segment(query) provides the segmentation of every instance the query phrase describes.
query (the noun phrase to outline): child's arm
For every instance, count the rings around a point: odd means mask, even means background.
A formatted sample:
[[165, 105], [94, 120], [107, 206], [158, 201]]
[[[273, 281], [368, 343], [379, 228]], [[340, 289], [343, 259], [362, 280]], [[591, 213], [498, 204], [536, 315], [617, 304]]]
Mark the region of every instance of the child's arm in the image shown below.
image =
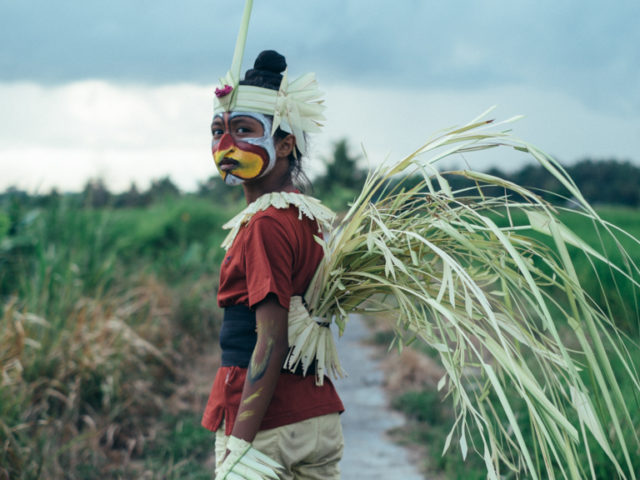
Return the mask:
[[248, 442], [253, 441], [272, 398], [288, 348], [287, 328], [288, 324], [288, 311], [279, 304], [275, 295], [271, 294], [256, 306], [257, 342], [251, 358], [236, 420], [231, 434]]

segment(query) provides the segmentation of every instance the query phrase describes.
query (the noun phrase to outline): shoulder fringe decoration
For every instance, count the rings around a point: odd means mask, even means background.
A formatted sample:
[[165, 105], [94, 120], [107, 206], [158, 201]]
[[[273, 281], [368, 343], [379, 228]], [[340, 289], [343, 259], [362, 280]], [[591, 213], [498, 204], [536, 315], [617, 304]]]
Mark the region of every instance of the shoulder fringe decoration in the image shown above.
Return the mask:
[[305, 216], [318, 222], [320, 231], [328, 232], [331, 228], [336, 214], [325, 206], [318, 200], [300, 193], [286, 192], [272, 192], [263, 195], [249, 205], [243, 210], [222, 226], [222, 228], [231, 230], [221, 245], [226, 251], [230, 248], [241, 227], [249, 222], [252, 217], [257, 213], [266, 210], [271, 207], [279, 209], [286, 209], [294, 205], [298, 210], [300, 220]]
[[230, 87], [228, 93], [214, 96], [214, 114], [233, 111], [245, 111], [262, 113], [273, 116], [272, 136], [279, 126], [285, 131], [293, 134], [296, 138], [296, 145], [304, 156], [307, 152], [307, 147], [304, 133], [314, 133], [319, 132], [325, 119], [323, 113], [325, 109], [323, 94], [318, 87], [315, 73], [308, 73], [291, 82], [288, 81], [287, 71], [284, 72], [279, 91], [253, 86], [239, 85], [241, 69], [253, 0], [247, 0], [245, 6], [237, 39], [231, 68], [223, 78], [219, 79], [222, 89]]

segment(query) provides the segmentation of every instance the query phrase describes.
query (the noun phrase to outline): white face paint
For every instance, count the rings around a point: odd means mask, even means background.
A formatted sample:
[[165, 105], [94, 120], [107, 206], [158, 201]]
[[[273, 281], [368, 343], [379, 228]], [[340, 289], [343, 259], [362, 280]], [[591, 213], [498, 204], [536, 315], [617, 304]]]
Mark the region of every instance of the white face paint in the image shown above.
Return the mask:
[[[262, 177], [272, 170], [276, 162], [275, 144], [271, 134], [272, 122], [266, 115], [254, 112], [232, 112], [228, 114], [218, 114], [214, 116], [214, 121], [219, 118], [225, 126], [223, 135], [215, 134], [212, 143], [212, 150], [216, 164], [226, 184], [231, 185], [239, 185], [250, 179], [256, 179]], [[249, 137], [235, 138], [233, 132], [227, 130], [229, 126], [236, 117], [250, 117], [259, 122], [263, 128], [263, 135], [259, 137]], [[227, 158], [237, 162], [236, 167], [227, 171], [220, 170], [220, 162]], [[232, 149], [229, 150], [230, 146], [229, 141], [232, 141]], [[258, 147], [257, 151], [249, 146]], [[256, 165], [256, 161], [261, 162]]]

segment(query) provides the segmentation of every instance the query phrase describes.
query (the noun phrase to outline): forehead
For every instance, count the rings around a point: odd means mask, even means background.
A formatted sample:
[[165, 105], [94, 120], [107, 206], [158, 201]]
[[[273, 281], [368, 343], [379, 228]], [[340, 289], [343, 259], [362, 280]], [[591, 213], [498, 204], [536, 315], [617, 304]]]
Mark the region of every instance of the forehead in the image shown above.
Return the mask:
[[246, 119], [248, 118], [253, 119], [261, 123], [266, 130], [271, 125], [270, 119], [263, 114], [255, 112], [249, 112], [235, 111], [233, 112], [225, 112], [219, 113], [214, 115], [213, 122], [217, 122], [216, 121], [225, 123], [231, 121], [235, 119]]

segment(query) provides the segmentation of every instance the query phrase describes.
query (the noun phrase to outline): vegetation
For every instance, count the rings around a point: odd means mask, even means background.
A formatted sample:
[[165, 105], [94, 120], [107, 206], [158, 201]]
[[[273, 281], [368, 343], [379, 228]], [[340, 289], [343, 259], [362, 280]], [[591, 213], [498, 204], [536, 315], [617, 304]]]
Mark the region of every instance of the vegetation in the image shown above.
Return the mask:
[[[220, 226], [229, 215], [210, 202], [192, 197], [168, 197], [150, 206], [118, 210], [84, 207], [72, 198], [58, 197], [45, 208], [34, 206], [10, 195], [0, 213], [0, 360], [0, 478], [130, 478], [161, 469], [165, 478], [205, 478], [209, 474], [201, 467], [201, 477], [194, 474], [193, 462], [199, 462], [211, 445], [204, 430], [196, 427], [195, 410], [188, 405], [203, 403], [179, 388], [188, 382], [193, 350], [214, 345], [219, 315], [215, 301], [218, 265], [222, 255], [218, 247], [223, 237]], [[193, 441], [201, 446], [197, 448], [179, 447]]]
[[[442, 474], [445, 478], [458, 479], [486, 479], [486, 467], [480, 455], [470, 455], [462, 462], [459, 444], [452, 444], [448, 455], [442, 455], [447, 435], [456, 422], [456, 416], [444, 391], [439, 391], [432, 385], [425, 384], [422, 388], [394, 393], [393, 406], [407, 415], [410, 421], [405, 433], [406, 440], [426, 447], [424, 451], [424, 465], [430, 474]], [[576, 249], [571, 249], [571, 255], [581, 280], [586, 289], [599, 305], [608, 305], [617, 326], [630, 335], [624, 343], [630, 355], [630, 364], [634, 367], [640, 364], [640, 320], [638, 307], [637, 290], [621, 277], [601, 265], [596, 268], [598, 276], [591, 274], [593, 266], [586, 257]], [[560, 217], [583, 239], [596, 248], [604, 246], [612, 260], [619, 263], [620, 259], [614, 245], [610, 243], [602, 245], [603, 240], [594, 233], [593, 223], [584, 217], [568, 212]], [[640, 431], [640, 394], [632, 382], [620, 382], [622, 398], [631, 415], [632, 423], [623, 430], [625, 441], [632, 446]], [[622, 207], [607, 207], [598, 210], [602, 218], [626, 230], [640, 239], [640, 211]], [[603, 450], [595, 447], [592, 452], [595, 478], [620, 478]], [[515, 402], [514, 411], [524, 430], [528, 429], [529, 416], [527, 406], [521, 402]], [[627, 237], [619, 236], [620, 241], [631, 255], [631, 259], [636, 265], [640, 264], [640, 249], [634, 247]], [[633, 471], [640, 471], [640, 449], [636, 448], [630, 452]], [[609, 351], [613, 370], [618, 378], [624, 368], [613, 353]], [[558, 324], [562, 338], [569, 340], [572, 336], [571, 328], [560, 320]], [[437, 350], [424, 348], [415, 341], [410, 348], [419, 348], [423, 354], [438, 358]], [[388, 345], [389, 339], [387, 335], [378, 334], [378, 343]], [[580, 452], [580, 463], [586, 466], [589, 462], [585, 452]], [[495, 217], [498, 223], [506, 224], [506, 217], [502, 214]], [[479, 446], [479, 439], [474, 435], [468, 443]], [[620, 449], [614, 451], [619, 462], [623, 461]], [[514, 223], [522, 223], [523, 219], [513, 215]], [[592, 381], [584, 372], [583, 378], [586, 383]], [[577, 418], [570, 418], [574, 424], [578, 424]], [[535, 368], [533, 361], [528, 361], [531, 368]], [[508, 394], [515, 399], [515, 391]], [[492, 396], [491, 403], [498, 401]], [[540, 235], [537, 239], [546, 239]], [[609, 432], [613, 426], [608, 425]]]
[[[451, 480], [462, 479], [486, 480], [486, 467], [481, 455], [470, 455], [462, 462], [460, 446], [454, 443], [450, 447], [446, 455], [442, 455], [447, 437], [455, 423], [456, 417], [445, 394], [430, 386], [426, 386], [422, 388], [393, 393], [392, 406], [406, 415], [409, 421], [401, 434], [403, 441], [417, 445], [422, 451], [422, 465], [427, 473], [427, 477], [438, 475]], [[640, 435], [640, 407], [637, 389], [628, 382], [621, 385], [624, 400], [630, 408], [635, 429], [627, 428], [624, 432], [627, 443], [633, 443], [635, 436]], [[592, 459], [596, 478], [620, 478], [604, 451], [594, 448]], [[522, 402], [515, 402], [514, 412], [526, 429], [529, 418], [526, 405]], [[640, 472], [640, 450], [636, 449], [631, 452], [632, 469]], [[636, 342], [629, 345], [634, 366], [640, 363], [640, 354]], [[479, 443], [479, 438], [474, 435], [468, 442], [476, 448]], [[582, 451], [580, 459], [583, 465], [588, 465], [588, 459]], [[618, 462], [624, 462], [621, 450], [615, 451]], [[623, 367], [614, 361], [613, 369], [618, 372]], [[505, 473], [504, 478], [516, 477]], [[381, 345], [387, 346], [387, 342], [380, 341]]]
[[343, 139], [335, 144], [333, 154], [330, 159], [325, 159], [326, 168], [326, 172], [314, 181], [313, 188], [313, 193], [324, 202], [323, 203], [333, 210], [338, 212], [344, 210], [349, 203], [353, 201], [364, 184], [366, 177], [366, 171], [362, 170], [357, 164], [361, 157], [350, 155], [349, 148], [347, 142]]
[[[44, 195], [31, 195], [13, 188], [0, 195], [0, 430], [0, 478], [78, 478], [210, 478], [207, 462], [211, 451], [211, 435], [198, 425], [203, 398], [193, 389], [193, 359], [200, 350], [214, 348], [220, 318], [215, 299], [223, 233], [219, 227], [243, 206], [242, 191], [223, 186], [217, 177], [211, 177], [192, 194], [181, 193], [169, 178], [159, 179], [143, 192], [134, 185], [126, 192], [115, 194], [99, 179], [89, 180], [81, 192], [69, 194], [54, 190]], [[427, 390], [405, 393], [394, 402], [416, 420], [415, 438], [432, 446], [430, 468], [446, 473], [446, 477], [486, 478], [486, 467], [471, 456], [463, 464], [457, 455], [439, 456], [455, 418], [438, 391]], [[637, 206], [637, 168], [625, 163], [585, 161], [581, 170], [570, 170], [591, 202]], [[591, 294], [600, 305], [608, 303], [616, 321], [637, 342], [638, 334], [637, 306], [623, 281], [605, 267], [598, 270], [599, 280], [585, 273], [590, 266], [585, 256], [572, 250], [573, 262]], [[345, 141], [337, 143], [325, 174], [315, 180], [313, 193], [335, 210], [344, 210], [361, 189], [365, 176]], [[599, 210], [603, 218], [640, 236], [638, 211], [609, 207]], [[588, 234], [588, 221], [575, 215], [562, 219], [592, 245], [600, 246], [601, 238]], [[509, 177], [528, 185], [539, 177], [537, 167], [527, 167]], [[622, 385], [622, 394], [631, 411], [640, 411], [632, 384]], [[526, 410], [516, 405], [516, 413], [526, 429]], [[558, 193], [554, 184], [536, 183], [532, 186]], [[545, 193], [546, 197], [564, 206], [566, 199]], [[616, 250], [604, 244], [612, 260], [618, 261]], [[612, 471], [597, 470], [600, 477], [616, 477]], [[506, 219], [496, 208], [495, 221], [500, 224]], [[601, 181], [592, 182], [596, 170]], [[477, 439], [469, 438], [470, 450]], [[640, 452], [631, 452], [635, 462]], [[626, 239], [619, 240], [631, 251]], [[623, 368], [614, 362], [615, 372]], [[607, 196], [612, 190], [621, 195]]]
[[[620, 383], [629, 383], [640, 390], [640, 380], [611, 320], [584, 290], [567, 249], [573, 246], [593, 261], [613, 270], [618, 267], [564, 225], [553, 206], [525, 188], [495, 176], [467, 170], [449, 174], [470, 180], [476, 188], [454, 189], [434, 165], [442, 159], [463, 152], [507, 146], [527, 152], [560, 182], [575, 202], [580, 215], [590, 221], [605, 243], [611, 242], [618, 251], [623, 274], [633, 279], [636, 292], [640, 270], [628, 253], [616, 241], [611, 226], [596, 213], [558, 165], [542, 152], [493, 128], [490, 121], [479, 120], [459, 128], [447, 130], [404, 159], [379, 165], [367, 178], [363, 190], [327, 240], [326, 255], [305, 298], [312, 314], [334, 320], [342, 330], [349, 314], [374, 311], [395, 319], [398, 346], [416, 339], [436, 349], [446, 371], [437, 388], [447, 392], [455, 412], [455, 421], [446, 437], [445, 449], [458, 442], [463, 459], [473, 450], [483, 459], [488, 479], [511, 475], [539, 478], [574, 478], [594, 477], [593, 451], [603, 451], [615, 475], [634, 478], [632, 458], [640, 444]], [[330, 356], [325, 370], [339, 370], [321, 341], [318, 348], [306, 341], [304, 348], [307, 355], [317, 348], [317, 357]], [[510, 211], [526, 216], [526, 230], [508, 217]], [[499, 227], [491, 217], [506, 209], [507, 224]], [[549, 245], [536, 240], [526, 232], [538, 232], [549, 237]], [[486, 196], [484, 185], [504, 193], [500, 196]], [[422, 178], [415, 186], [407, 181], [412, 172]], [[564, 338], [558, 333], [563, 323], [571, 334]], [[621, 363], [616, 375], [613, 370], [614, 359]], [[516, 410], [527, 414], [518, 418]]]

